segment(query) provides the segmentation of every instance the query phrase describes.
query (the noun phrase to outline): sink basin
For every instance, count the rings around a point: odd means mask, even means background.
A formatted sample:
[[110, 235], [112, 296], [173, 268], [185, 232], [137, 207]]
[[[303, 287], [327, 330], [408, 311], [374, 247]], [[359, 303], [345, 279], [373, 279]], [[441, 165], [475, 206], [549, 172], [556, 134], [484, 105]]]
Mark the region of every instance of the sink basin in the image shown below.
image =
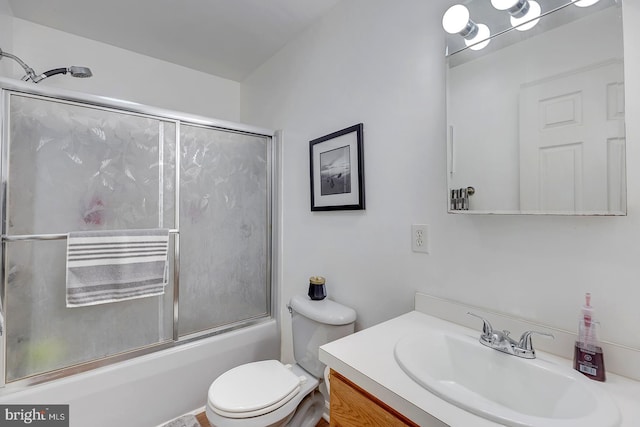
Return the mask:
[[434, 329], [420, 335], [401, 338], [397, 343], [394, 351], [395, 359], [404, 372], [416, 382], [437, 396], [461, 408], [484, 418], [509, 426], [563, 427], [570, 426], [593, 427], [612, 427], [620, 425], [620, 412], [610, 396], [596, 384], [571, 368], [540, 359], [527, 360], [496, 351], [480, 344], [476, 338], [460, 333]]

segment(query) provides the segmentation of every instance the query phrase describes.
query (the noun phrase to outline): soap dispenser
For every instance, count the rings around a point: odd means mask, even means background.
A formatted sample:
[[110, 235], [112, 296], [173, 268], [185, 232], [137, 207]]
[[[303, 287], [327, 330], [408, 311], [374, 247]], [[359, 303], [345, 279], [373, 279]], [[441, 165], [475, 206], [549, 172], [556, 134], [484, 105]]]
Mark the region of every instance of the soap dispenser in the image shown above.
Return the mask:
[[582, 308], [578, 326], [578, 339], [575, 344], [574, 359], [574, 368], [589, 378], [599, 381], [606, 381], [603, 351], [599, 341], [599, 323], [595, 321], [593, 308], [590, 303], [591, 301], [591, 293], [585, 293], [585, 304]]

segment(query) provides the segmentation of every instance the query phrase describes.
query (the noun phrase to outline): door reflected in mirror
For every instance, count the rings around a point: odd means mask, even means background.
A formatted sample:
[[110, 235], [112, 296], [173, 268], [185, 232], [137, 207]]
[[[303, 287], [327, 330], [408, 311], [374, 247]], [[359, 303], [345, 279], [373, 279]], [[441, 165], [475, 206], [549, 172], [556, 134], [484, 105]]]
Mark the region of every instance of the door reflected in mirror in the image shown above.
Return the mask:
[[[565, 2], [539, 0], [542, 10], [540, 21], [529, 31], [506, 30], [510, 25], [507, 11], [496, 10], [487, 0], [474, 0], [466, 3], [471, 20], [488, 25], [495, 36], [483, 50], [468, 49], [459, 34], [448, 35], [447, 106], [447, 158], [449, 197], [465, 194], [468, 200], [462, 203], [449, 202], [449, 212], [482, 213], [588, 215], [626, 215], [626, 189], [622, 7], [617, 0], [602, 0], [591, 7], [581, 7]], [[472, 187], [472, 196], [458, 191]]]

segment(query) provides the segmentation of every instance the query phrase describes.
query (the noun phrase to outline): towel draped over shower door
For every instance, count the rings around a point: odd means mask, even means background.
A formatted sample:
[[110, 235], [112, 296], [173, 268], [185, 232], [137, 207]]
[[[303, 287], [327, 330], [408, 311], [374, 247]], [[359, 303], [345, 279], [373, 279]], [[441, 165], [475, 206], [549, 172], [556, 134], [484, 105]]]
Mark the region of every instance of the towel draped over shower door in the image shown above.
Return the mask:
[[168, 229], [144, 229], [142, 230], [122, 230], [70, 232], [67, 241], [67, 260], [66, 291], [67, 307], [78, 307], [160, 295], [164, 293], [164, 289], [167, 282]]

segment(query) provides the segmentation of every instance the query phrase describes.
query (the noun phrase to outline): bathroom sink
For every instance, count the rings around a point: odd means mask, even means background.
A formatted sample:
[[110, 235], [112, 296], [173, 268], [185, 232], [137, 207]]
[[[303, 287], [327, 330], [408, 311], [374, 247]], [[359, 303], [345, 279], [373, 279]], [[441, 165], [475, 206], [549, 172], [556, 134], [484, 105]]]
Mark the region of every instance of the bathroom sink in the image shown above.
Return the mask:
[[395, 359], [404, 372], [420, 385], [439, 397], [461, 408], [484, 418], [509, 426], [563, 427], [568, 426], [595, 427], [612, 427], [620, 425], [620, 412], [610, 396], [595, 383], [569, 367], [540, 359], [524, 359], [499, 352], [480, 344], [477, 338], [460, 333], [434, 329], [426, 331], [420, 335], [401, 338], [396, 344], [394, 351]]

